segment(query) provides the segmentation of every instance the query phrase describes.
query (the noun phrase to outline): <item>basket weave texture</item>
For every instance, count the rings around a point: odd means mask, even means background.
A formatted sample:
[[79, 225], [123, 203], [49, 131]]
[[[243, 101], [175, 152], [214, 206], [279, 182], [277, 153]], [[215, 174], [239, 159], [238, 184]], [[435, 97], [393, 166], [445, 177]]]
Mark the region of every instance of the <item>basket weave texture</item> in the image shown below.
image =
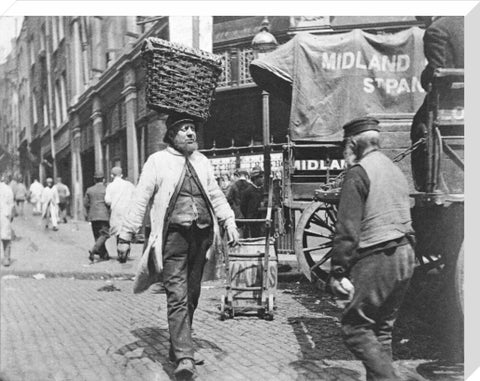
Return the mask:
[[151, 108], [164, 113], [176, 112], [186, 114], [204, 121], [209, 118], [209, 110], [217, 82], [222, 70], [220, 57], [204, 51], [183, 46], [179, 44], [153, 37], [145, 40], [142, 51], [142, 55], [146, 66], [146, 95], [147, 105]]

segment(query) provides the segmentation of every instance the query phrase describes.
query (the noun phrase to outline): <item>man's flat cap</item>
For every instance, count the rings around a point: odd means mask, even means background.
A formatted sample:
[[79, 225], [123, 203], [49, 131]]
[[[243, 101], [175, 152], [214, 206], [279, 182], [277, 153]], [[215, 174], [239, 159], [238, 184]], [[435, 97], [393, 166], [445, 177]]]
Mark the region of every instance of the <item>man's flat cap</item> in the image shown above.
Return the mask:
[[251, 179], [253, 179], [260, 176], [264, 174], [264, 171], [258, 166], [254, 166], [256, 167], [253, 167], [251, 172], [250, 175]]
[[372, 117], [361, 117], [352, 120], [347, 123], [343, 126], [344, 132], [344, 138], [346, 138], [358, 134], [362, 132], [371, 130], [380, 131], [379, 126], [379, 121]]
[[167, 130], [169, 130], [174, 127], [183, 122], [188, 123], [193, 123], [196, 127], [197, 125], [197, 121], [193, 118], [187, 114], [181, 113], [171, 113], [168, 117], [166, 121], [166, 126]]
[[236, 170], [235, 173], [238, 176], [243, 175], [247, 176], [249, 175], [249, 171], [247, 169], [243, 168], [240, 168]]

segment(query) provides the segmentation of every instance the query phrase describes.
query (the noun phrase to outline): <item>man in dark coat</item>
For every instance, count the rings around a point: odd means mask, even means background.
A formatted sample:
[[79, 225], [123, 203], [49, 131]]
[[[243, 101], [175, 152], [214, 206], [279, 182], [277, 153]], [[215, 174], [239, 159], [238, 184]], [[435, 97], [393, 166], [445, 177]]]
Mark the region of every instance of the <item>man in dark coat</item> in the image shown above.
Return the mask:
[[109, 255], [105, 246], [105, 243], [109, 236], [110, 225], [109, 224], [110, 214], [107, 206], [105, 202], [105, 198], [106, 188], [104, 182], [104, 175], [101, 173], [95, 173], [94, 179], [95, 184], [87, 189], [84, 199], [84, 204], [86, 219], [91, 222], [92, 229], [95, 241], [93, 248], [89, 252], [89, 258], [92, 263], [95, 255], [99, 255], [102, 260], [109, 260]]
[[330, 287], [334, 294], [343, 299], [346, 305], [342, 319], [342, 328], [345, 344], [365, 366], [368, 380], [399, 380], [392, 363], [392, 333], [397, 314], [414, 271], [414, 253], [410, 243], [413, 232], [411, 224], [409, 196], [407, 180], [399, 168], [379, 150], [379, 122], [372, 118], [366, 117], [351, 121], [344, 126], [346, 146], [355, 156], [355, 163], [347, 171], [341, 193], [333, 248], [332, 253]]
[[[421, 75], [421, 85], [427, 92], [432, 81], [435, 69], [440, 68], [464, 68], [464, 17], [458, 16], [433, 17], [429, 16], [418, 16], [417, 20], [424, 21], [427, 28], [424, 35], [424, 53], [428, 63]], [[416, 189], [424, 192], [426, 183], [426, 151], [425, 144], [423, 144], [412, 153], [412, 172]], [[412, 144], [426, 136], [428, 114], [426, 98], [424, 102], [415, 115], [412, 123], [411, 134]]]
[[[238, 178], [230, 187], [226, 196], [229, 203], [235, 215], [235, 219], [242, 219], [247, 218], [248, 212], [254, 207], [248, 205], [254, 202], [254, 199], [244, 196], [253, 194], [255, 188], [248, 178], [249, 177], [248, 170], [240, 168], [234, 173]], [[245, 236], [245, 231], [248, 230], [247, 226], [243, 224], [239, 224], [239, 233], [242, 238]]]
[[228, 191], [226, 196], [229, 203], [234, 212], [236, 220], [237, 219], [245, 218], [245, 214], [241, 209], [241, 197], [245, 190], [254, 186], [249, 182], [248, 178], [248, 171], [241, 168], [237, 170], [236, 169], [235, 174], [238, 178], [230, 187]]
[[[266, 212], [262, 207], [263, 196], [264, 174], [263, 170], [259, 167], [255, 165], [250, 174], [251, 182], [249, 187], [244, 190], [241, 196], [241, 200], [240, 207], [246, 219], [261, 219], [266, 217]], [[250, 237], [252, 238], [259, 237], [265, 234], [264, 226], [260, 223], [249, 223], [245, 232], [246, 237]]]

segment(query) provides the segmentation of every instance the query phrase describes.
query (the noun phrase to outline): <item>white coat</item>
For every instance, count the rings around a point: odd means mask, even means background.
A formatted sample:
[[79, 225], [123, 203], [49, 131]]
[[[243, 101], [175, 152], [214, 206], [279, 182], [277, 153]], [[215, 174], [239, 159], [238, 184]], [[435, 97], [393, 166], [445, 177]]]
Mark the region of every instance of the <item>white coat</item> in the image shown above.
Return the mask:
[[12, 240], [12, 231], [11, 222], [14, 204], [14, 195], [11, 187], [3, 182], [0, 182], [0, 239], [5, 240]]
[[[153, 283], [158, 280], [163, 267], [163, 256], [162, 252], [164, 247], [163, 239], [165, 216], [176, 187], [180, 180], [186, 161], [186, 157], [171, 147], [169, 147], [151, 155], [145, 163], [138, 183], [135, 190], [130, 207], [119, 234], [120, 238], [131, 241], [132, 233], [137, 232], [141, 227], [147, 205], [153, 196], [153, 202], [150, 216], [152, 229], [147, 248], [141, 258], [135, 279], [134, 288], [135, 293], [144, 291]], [[213, 253], [221, 248], [221, 239], [218, 221], [226, 228], [236, 226], [233, 212], [229, 205], [214, 176], [213, 169], [207, 157], [195, 150], [188, 159], [198, 175], [202, 187], [208, 197], [213, 210], [209, 210], [212, 215], [214, 235], [213, 244], [207, 253], [210, 267], [214, 266]], [[148, 266], [150, 250], [151, 246], [155, 249], [153, 258], [154, 269]]]
[[56, 226], [57, 224], [58, 209], [59, 197], [56, 186], [51, 188], [47, 186], [43, 190], [41, 195], [42, 211], [42, 218], [50, 217], [52, 221], [53, 226]]
[[42, 192], [44, 188], [36, 179], [30, 186], [29, 190], [30, 192], [30, 202], [34, 204], [40, 201]]
[[110, 235], [117, 235], [121, 227], [124, 218], [128, 210], [135, 187], [131, 182], [125, 180], [120, 177], [115, 177], [115, 179], [106, 187], [105, 202], [110, 208]]

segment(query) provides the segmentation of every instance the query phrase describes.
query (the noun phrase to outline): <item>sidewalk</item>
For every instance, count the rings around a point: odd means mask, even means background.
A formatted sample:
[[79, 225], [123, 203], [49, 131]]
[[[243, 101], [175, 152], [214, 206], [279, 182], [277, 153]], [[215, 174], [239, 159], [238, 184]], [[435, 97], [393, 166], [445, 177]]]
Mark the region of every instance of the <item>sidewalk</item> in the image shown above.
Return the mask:
[[[98, 256], [93, 264], [88, 259], [88, 251], [93, 245], [93, 235], [90, 222], [70, 220], [66, 223], [59, 224], [59, 230], [55, 232], [51, 228], [47, 230], [42, 223], [40, 216], [32, 216], [31, 206], [27, 204], [24, 217], [17, 217], [12, 224], [17, 237], [12, 244], [12, 263], [10, 267], [1, 267], [0, 275], [14, 274], [20, 276], [30, 276], [40, 273], [48, 277], [73, 277], [77, 279], [94, 279], [117, 278], [133, 279], [142, 253], [143, 244], [132, 244], [129, 260], [125, 264], [118, 263], [114, 237], [107, 240], [107, 247], [111, 259], [107, 261], [98, 261]], [[297, 263], [294, 255], [281, 255], [279, 259], [279, 280], [300, 280], [304, 276], [297, 271]]]

